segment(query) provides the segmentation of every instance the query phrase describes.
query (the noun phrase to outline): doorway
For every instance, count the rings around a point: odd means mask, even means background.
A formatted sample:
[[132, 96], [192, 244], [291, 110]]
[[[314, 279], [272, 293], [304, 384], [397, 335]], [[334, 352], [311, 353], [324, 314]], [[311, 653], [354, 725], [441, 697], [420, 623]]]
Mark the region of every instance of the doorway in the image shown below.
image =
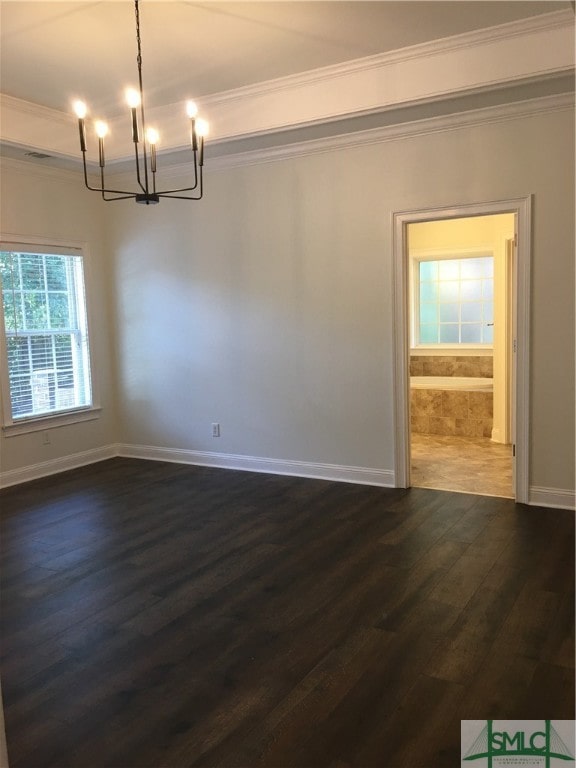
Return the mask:
[[411, 477], [413, 486], [512, 497], [512, 451], [509, 415], [512, 409], [512, 393], [509, 383], [508, 351], [512, 344], [509, 316], [512, 299], [511, 283], [515, 222], [514, 214], [494, 214], [486, 216], [468, 217], [412, 223], [407, 226], [409, 282], [409, 352]]
[[528, 441], [527, 405], [529, 268], [530, 198], [446, 209], [396, 213], [394, 219], [396, 349], [395, 396], [396, 436], [396, 485], [401, 487], [418, 486], [525, 499], [527, 495]]

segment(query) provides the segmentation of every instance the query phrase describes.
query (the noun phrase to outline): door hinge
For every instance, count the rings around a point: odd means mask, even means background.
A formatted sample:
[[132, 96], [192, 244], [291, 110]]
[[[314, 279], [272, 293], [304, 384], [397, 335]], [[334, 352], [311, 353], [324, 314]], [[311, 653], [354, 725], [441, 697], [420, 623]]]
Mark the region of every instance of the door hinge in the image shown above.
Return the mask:
[[518, 237], [517, 233], [515, 233], [513, 243], [514, 241], [514, 246], [517, 247], [518, 245]]
[[517, 341], [515, 338], [513, 341], [513, 352], [516, 353], [517, 351]]
[[514, 443], [512, 446], [512, 456], [515, 457], [516, 455], [516, 446]]

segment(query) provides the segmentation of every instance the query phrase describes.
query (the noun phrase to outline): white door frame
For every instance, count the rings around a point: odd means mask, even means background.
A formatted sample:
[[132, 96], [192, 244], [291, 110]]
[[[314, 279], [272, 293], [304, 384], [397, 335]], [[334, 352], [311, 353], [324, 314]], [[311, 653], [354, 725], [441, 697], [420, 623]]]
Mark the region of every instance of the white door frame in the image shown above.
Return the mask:
[[410, 487], [409, 320], [407, 226], [412, 223], [477, 216], [511, 213], [515, 214], [515, 231], [517, 246], [515, 278], [512, 288], [515, 298], [513, 325], [516, 331], [513, 373], [514, 398], [512, 420], [515, 449], [514, 496], [518, 503], [528, 503], [529, 489], [529, 366], [530, 309], [531, 220], [532, 197], [445, 207], [393, 212], [392, 217], [394, 292], [394, 458], [395, 487]]

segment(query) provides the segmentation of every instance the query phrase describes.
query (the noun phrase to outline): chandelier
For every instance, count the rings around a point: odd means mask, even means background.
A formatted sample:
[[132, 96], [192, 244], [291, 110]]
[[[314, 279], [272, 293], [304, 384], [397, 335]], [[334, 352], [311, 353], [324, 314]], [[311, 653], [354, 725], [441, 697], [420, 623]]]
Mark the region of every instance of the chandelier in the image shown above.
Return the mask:
[[125, 89], [126, 101], [131, 113], [132, 137], [134, 148], [137, 191], [129, 191], [107, 188], [105, 182], [105, 160], [104, 139], [108, 132], [108, 125], [100, 120], [95, 121], [94, 129], [98, 139], [98, 146], [100, 177], [100, 187], [89, 185], [86, 160], [87, 145], [86, 136], [86, 116], [88, 112], [87, 105], [82, 101], [75, 101], [73, 106], [78, 120], [80, 142], [83, 164], [85, 185], [89, 190], [99, 192], [105, 201], [133, 199], [138, 203], [149, 205], [158, 203], [161, 197], [176, 199], [199, 200], [203, 194], [204, 138], [207, 134], [208, 128], [206, 121], [197, 118], [197, 108], [193, 101], [186, 101], [186, 111], [189, 121], [189, 136], [193, 158], [194, 176], [194, 184], [189, 187], [158, 191], [156, 186], [158, 130], [146, 126], [143, 85], [139, 9], [139, 0], [135, 0], [135, 16], [137, 49], [138, 89], [132, 88]]

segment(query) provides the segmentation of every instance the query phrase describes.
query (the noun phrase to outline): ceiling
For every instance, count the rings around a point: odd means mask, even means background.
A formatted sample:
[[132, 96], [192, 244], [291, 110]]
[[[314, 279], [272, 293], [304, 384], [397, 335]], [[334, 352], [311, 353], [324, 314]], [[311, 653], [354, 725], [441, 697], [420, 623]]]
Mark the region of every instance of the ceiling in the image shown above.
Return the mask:
[[[395, 125], [574, 92], [574, 2], [527, 0], [390, 0], [315, 0], [236, 2], [173, 0], [140, 0], [140, 20], [147, 124], [159, 129], [163, 169], [182, 165], [189, 157], [189, 135], [182, 102], [197, 97], [202, 116], [209, 120], [208, 160], [344, 135], [390, 128]], [[95, 171], [98, 156], [92, 121], [105, 118], [111, 136], [106, 141], [106, 168], [120, 174], [134, 160], [124, 87], [137, 84], [134, 0], [78, 0], [71, 2], [0, 0], [0, 153], [2, 157], [74, 169], [80, 164], [77, 121], [72, 112], [72, 101], [80, 98], [88, 104], [88, 168]]]
[[[478, 1], [379, 2], [374, 0], [298, 2], [199, 2], [142, 0], [140, 8], [144, 82], [148, 106], [159, 106], [232, 89], [317, 68], [571, 7], [570, 2]], [[4, 94], [67, 113], [73, 98], [83, 98], [99, 113], [113, 116], [123, 110], [122, 91], [136, 80], [136, 47], [133, 3], [126, 0], [98, 2], [25, 2], [6, 0], [0, 3], [0, 90]]]

